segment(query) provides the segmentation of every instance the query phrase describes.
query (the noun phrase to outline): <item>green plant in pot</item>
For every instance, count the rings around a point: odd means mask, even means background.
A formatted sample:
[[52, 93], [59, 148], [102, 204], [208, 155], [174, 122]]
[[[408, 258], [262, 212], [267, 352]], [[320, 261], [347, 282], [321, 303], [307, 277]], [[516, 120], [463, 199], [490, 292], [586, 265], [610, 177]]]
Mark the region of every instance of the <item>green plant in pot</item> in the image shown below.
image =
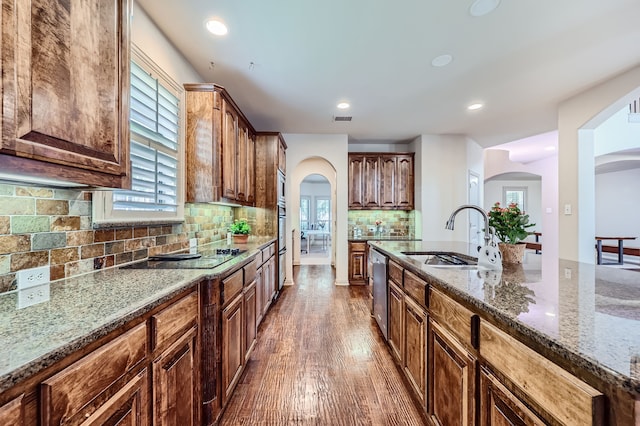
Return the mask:
[[506, 207], [501, 207], [500, 203], [496, 202], [488, 213], [490, 228], [494, 228], [496, 236], [503, 242], [499, 244], [499, 248], [502, 254], [503, 263], [522, 263], [524, 252], [526, 245], [523, 241], [530, 233], [529, 228], [536, 225], [529, 222], [529, 215], [520, 209], [516, 203], [511, 203]]
[[246, 243], [251, 229], [246, 219], [236, 219], [232, 225], [231, 224], [230, 230], [233, 235], [234, 241], [237, 243]]

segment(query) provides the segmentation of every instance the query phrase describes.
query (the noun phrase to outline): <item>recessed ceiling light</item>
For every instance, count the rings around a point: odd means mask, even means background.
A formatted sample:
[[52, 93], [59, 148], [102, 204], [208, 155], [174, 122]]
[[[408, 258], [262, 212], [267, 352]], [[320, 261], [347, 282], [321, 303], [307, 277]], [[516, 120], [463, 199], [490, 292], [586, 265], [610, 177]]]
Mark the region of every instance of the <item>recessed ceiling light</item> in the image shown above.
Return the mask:
[[215, 19], [211, 19], [207, 21], [206, 22], [206, 27], [208, 31], [215, 35], [222, 36], [222, 35], [226, 35], [228, 32], [227, 26], [222, 22], [219, 20]]
[[466, 108], [469, 110], [477, 110], [483, 107], [483, 104], [481, 103], [475, 103], [470, 105]]
[[443, 67], [451, 63], [452, 59], [453, 59], [452, 55], [448, 54], [444, 54], [439, 56], [438, 56], [432, 60], [431, 64], [435, 67]]
[[350, 106], [351, 105], [347, 102], [341, 102], [337, 104], [337, 108], [340, 109], [348, 109]]
[[490, 13], [498, 7], [500, 3], [500, 0], [475, 0], [470, 7], [469, 12], [472, 16], [476, 17], [480, 17], [486, 15]]
[[554, 146], [548, 146], [544, 148], [547, 151], [555, 151], [556, 149], [556, 147]]

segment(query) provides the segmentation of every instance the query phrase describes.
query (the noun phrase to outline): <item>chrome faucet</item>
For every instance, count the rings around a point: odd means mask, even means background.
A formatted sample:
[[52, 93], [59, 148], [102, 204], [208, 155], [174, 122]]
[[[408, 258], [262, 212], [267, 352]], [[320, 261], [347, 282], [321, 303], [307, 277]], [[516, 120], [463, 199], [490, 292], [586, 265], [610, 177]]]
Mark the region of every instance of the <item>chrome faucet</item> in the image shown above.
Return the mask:
[[467, 204], [468, 205], [463, 205], [454, 210], [447, 221], [444, 229], [454, 230], [455, 216], [461, 211], [465, 209], [472, 209], [478, 211], [482, 216], [484, 220], [485, 224], [484, 230], [485, 234], [484, 238], [485, 242], [485, 246], [488, 246], [492, 238], [490, 229], [489, 225], [489, 221], [487, 213], [481, 208], [479, 206]]

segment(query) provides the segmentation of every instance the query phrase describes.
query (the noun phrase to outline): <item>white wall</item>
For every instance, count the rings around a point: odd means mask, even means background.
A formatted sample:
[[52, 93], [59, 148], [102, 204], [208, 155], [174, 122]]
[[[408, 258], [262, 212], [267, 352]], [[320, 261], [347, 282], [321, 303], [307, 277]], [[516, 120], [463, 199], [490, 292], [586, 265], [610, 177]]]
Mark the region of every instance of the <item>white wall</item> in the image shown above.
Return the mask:
[[[640, 210], [640, 198], [637, 193], [640, 183], [640, 168], [622, 171], [598, 174], [595, 177], [595, 195], [597, 200], [595, 214], [595, 234], [603, 236], [634, 236], [640, 238], [640, 221], [637, 214]], [[624, 245], [631, 247], [640, 247], [640, 239], [631, 241], [625, 241]], [[604, 244], [615, 245], [617, 241], [605, 241]]]
[[530, 223], [536, 223], [535, 227], [529, 228], [529, 232], [543, 232], [542, 227], [542, 208], [541, 179], [533, 180], [508, 180], [492, 179], [484, 182], [484, 203], [483, 207], [487, 212], [492, 208], [495, 202], [499, 202], [503, 205], [503, 187], [525, 187], [527, 191], [527, 198], [525, 201], [525, 211], [529, 216]]
[[[287, 229], [297, 229], [299, 225], [299, 211], [300, 185], [304, 178], [310, 174], [321, 174], [329, 180], [332, 188], [332, 206], [334, 215], [332, 254], [336, 271], [336, 285], [348, 285], [348, 243], [347, 239], [348, 227], [348, 161], [348, 140], [347, 135], [289, 134], [282, 135], [287, 143], [287, 180], [286, 184], [287, 220]], [[287, 250], [287, 284], [291, 285], [290, 279], [293, 275], [292, 267], [294, 251], [299, 257], [299, 250]], [[286, 245], [293, 248], [297, 246], [290, 240]], [[299, 229], [294, 238], [299, 239]]]
[[422, 135], [411, 142], [411, 150], [415, 152], [415, 167], [416, 237], [429, 241], [468, 241], [468, 215], [463, 215], [456, 219], [455, 231], [445, 230], [445, 224], [452, 211], [459, 206], [468, 202], [468, 173], [470, 169], [483, 177], [481, 150], [476, 143], [463, 136], [457, 135]]
[[640, 147], [640, 123], [628, 123], [629, 108], [627, 104], [620, 110], [595, 129], [594, 134], [595, 139], [594, 150], [594, 155], [597, 156], [619, 151]]
[[137, 46], [159, 66], [163, 71], [180, 84], [204, 82], [203, 78], [199, 75], [191, 65], [184, 57], [165, 37], [141, 8], [134, 0], [133, 9], [133, 14], [131, 24], [131, 40]]
[[329, 183], [303, 182], [300, 186], [300, 196], [310, 196], [313, 202], [313, 197], [324, 197], [331, 196], [331, 186]]
[[388, 144], [384, 143], [367, 144], [363, 143], [353, 143], [348, 145], [348, 152], [387, 152], [391, 153], [400, 152], [414, 152], [411, 148], [409, 143], [405, 144], [389, 143]]
[[558, 123], [559, 140], [558, 153], [559, 193], [559, 206], [570, 204], [572, 208], [572, 215], [559, 214], [559, 257], [570, 260], [594, 263], [595, 220], [595, 180], [593, 174], [594, 139], [593, 130], [621, 109], [633, 99], [638, 97], [640, 77], [640, 65], [629, 70], [581, 93], [559, 104]]

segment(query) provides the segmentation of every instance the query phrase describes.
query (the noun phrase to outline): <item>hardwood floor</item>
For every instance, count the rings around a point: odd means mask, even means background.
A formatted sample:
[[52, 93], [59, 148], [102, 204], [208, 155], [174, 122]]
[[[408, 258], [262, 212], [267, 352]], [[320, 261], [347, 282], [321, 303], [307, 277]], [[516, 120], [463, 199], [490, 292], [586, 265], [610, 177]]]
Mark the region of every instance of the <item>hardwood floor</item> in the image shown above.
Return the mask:
[[425, 423], [408, 392], [377, 327], [370, 315], [365, 286], [335, 287], [332, 267], [325, 265], [304, 265], [293, 269], [295, 286], [284, 288], [279, 299], [266, 316], [259, 330], [258, 341], [247, 367], [244, 377], [238, 385], [220, 422], [224, 425], [421, 425]]

